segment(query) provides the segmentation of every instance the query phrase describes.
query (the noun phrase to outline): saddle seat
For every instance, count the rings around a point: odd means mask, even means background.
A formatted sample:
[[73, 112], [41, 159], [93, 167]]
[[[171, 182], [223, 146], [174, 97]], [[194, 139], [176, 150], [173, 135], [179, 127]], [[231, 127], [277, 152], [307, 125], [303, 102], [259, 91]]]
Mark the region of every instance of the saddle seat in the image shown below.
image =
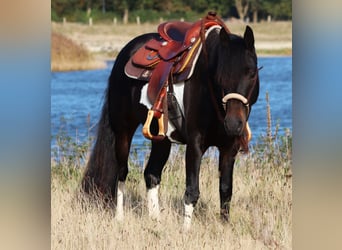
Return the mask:
[[169, 21], [171, 22], [162, 23], [158, 28], [158, 32], [166, 41], [170, 41], [172, 40], [184, 43], [187, 32], [193, 25], [194, 24], [189, 22], [173, 21]]
[[129, 77], [150, 82], [149, 83], [148, 94], [151, 103], [154, 103], [159, 91], [167, 80], [170, 74], [172, 75], [174, 82], [180, 82], [189, 78], [191, 70], [197, 60], [195, 60], [201, 44], [200, 31], [201, 33], [201, 21], [193, 22], [195, 23], [176, 21], [162, 23], [158, 27], [158, 33], [159, 37], [148, 41], [140, 48], [135, 53], [128, 62], [125, 67], [125, 73]]
[[163, 23], [158, 26], [158, 32], [161, 37], [165, 40], [162, 44], [162, 49], [160, 49], [160, 55], [162, 59], [166, 60], [170, 60], [172, 59], [181, 53], [186, 52], [200, 37], [201, 22], [199, 21], [194, 23], [176, 21]]

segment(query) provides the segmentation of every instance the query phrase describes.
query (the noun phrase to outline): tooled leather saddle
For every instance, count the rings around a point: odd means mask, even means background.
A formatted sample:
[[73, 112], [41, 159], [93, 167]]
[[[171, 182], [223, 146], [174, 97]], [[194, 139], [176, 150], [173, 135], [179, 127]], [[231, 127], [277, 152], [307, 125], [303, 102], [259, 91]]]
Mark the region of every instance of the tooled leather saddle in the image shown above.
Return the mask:
[[[162, 23], [158, 27], [159, 39], [152, 39], [147, 42], [130, 58], [125, 67], [125, 72], [127, 76], [144, 81], [148, 81], [147, 95], [149, 100], [153, 106], [149, 112], [145, 123], [143, 127], [143, 133], [146, 138], [154, 140], [162, 140], [165, 136], [168, 128], [163, 124], [167, 124], [168, 119], [167, 110], [174, 110], [179, 115], [179, 111], [174, 101], [168, 103], [167, 99], [167, 88], [172, 89], [171, 84], [184, 81], [190, 78], [199, 55], [204, 39], [204, 32], [212, 26], [217, 25], [225, 27], [224, 22], [217, 16], [215, 12], [209, 12], [206, 17], [194, 23], [186, 22], [174, 21]], [[158, 120], [159, 131], [157, 135], [152, 135], [150, 131], [150, 127], [153, 117]], [[180, 129], [178, 120], [178, 124], [174, 124], [176, 129]]]

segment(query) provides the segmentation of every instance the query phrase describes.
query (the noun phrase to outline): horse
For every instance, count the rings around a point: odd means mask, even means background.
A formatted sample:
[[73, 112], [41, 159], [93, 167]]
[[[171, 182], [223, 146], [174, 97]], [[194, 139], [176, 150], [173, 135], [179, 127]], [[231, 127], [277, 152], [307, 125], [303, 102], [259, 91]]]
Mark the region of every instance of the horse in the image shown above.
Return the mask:
[[[243, 36], [232, 33], [221, 27], [215, 28], [210, 31], [204, 41], [191, 77], [179, 84], [183, 86], [179, 95], [179, 101], [184, 117], [184, 131], [175, 130], [160, 140], [152, 140], [150, 155], [143, 174], [146, 185], [148, 214], [153, 219], [159, 219], [160, 214], [158, 196], [158, 190], [160, 186], [162, 171], [170, 153], [172, 143], [181, 143], [186, 145], [185, 155], [186, 187], [183, 199], [184, 207], [183, 225], [186, 230], [190, 228], [193, 211], [200, 196], [199, 181], [201, 158], [209, 147], [217, 147], [219, 155], [219, 174], [220, 216], [223, 221], [229, 222], [229, 215], [233, 186], [233, 173], [235, 158], [240, 151], [248, 153], [248, 144], [251, 135], [248, 125], [248, 120], [252, 105], [256, 103], [259, 93], [259, 80], [257, 58], [253, 30], [247, 24]], [[97, 192], [116, 205], [115, 217], [120, 220], [124, 219], [123, 200], [125, 182], [128, 172], [128, 160], [132, 138], [139, 125], [145, 122], [148, 112], [148, 105], [142, 101], [146, 96], [147, 81], [129, 78], [125, 73], [125, 65], [138, 49], [151, 39], [159, 39], [159, 33], [147, 33], [134, 38], [119, 52], [109, 77], [105, 98], [98, 126], [97, 136], [82, 181], [82, 190], [87, 194]], [[152, 133], [158, 132], [158, 123], [154, 119], [151, 125]], [[174, 87], [179, 86], [175, 82]]]

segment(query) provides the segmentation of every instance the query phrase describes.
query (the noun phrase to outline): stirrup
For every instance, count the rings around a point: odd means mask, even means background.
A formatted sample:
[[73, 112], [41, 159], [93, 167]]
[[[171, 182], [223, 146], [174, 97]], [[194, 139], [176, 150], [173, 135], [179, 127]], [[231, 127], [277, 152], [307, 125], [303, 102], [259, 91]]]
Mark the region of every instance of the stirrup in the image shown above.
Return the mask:
[[[157, 111], [151, 109], [151, 110], [148, 111], [148, 114], [145, 123], [143, 127], [142, 132], [146, 139], [155, 140], [159, 141], [164, 139], [165, 138], [164, 125], [164, 114]], [[150, 131], [151, 121], [152, 123], [153, 118], [156, 118], [158, 122], [158, 126], [159, 130], [158, 135], [152, 135], [152, 133]]]

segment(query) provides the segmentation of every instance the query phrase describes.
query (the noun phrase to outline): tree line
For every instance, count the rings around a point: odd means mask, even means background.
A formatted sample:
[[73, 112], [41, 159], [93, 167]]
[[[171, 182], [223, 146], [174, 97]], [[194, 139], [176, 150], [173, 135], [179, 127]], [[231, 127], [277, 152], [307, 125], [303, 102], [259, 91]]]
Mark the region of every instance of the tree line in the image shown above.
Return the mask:
[[90, 17], [100, 20], [106, 20], [116, 18], [125, 22], [134, 21], [138, 15], [142, 22], [148, 21], [152, 22], [162, 19], [160, 18], [169, 19], [183, 18], [186, 20], [193, 21], [204, 15], [210, 10], [215, 10], [224, 18], [234, 17], [245, 21], [248, 20], [255, 22], [266, 19], [270, 17], [274, 20], [292, 20], [292, 0], [194, 0], [102, 0], [51, 0], [51, 17], [53, 21], [59, 21], [64, 17], [71, 21], [76, 21], [80, 22], [85, 21]]

